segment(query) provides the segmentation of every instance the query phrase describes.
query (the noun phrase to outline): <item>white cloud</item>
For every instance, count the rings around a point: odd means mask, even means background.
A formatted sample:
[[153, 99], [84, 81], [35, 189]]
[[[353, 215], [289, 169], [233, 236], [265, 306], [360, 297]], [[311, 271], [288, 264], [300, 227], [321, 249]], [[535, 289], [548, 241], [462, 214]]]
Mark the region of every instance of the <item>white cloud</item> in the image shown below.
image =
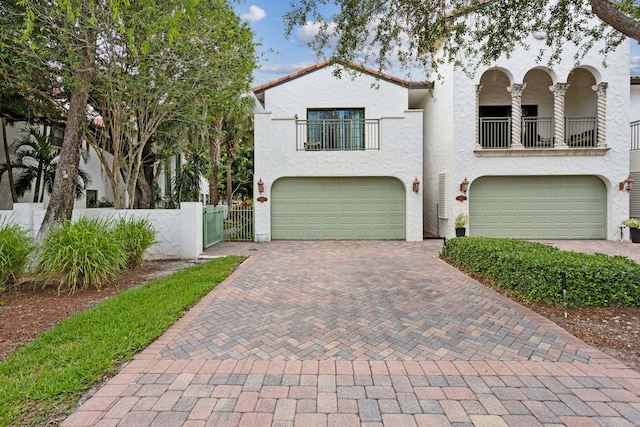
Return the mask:
[[[320, 31], [322, 24], [317, 22], [308, 22], [303, 26], [302, 26], [297, 30], [295, 34], [297, 42], [304, 45], [308, 45], [313, 41]], [[336, 26], [334, 23], [329, 23], [328, 26], [327, 33], [330, 34], [329, 45], [330, 48], [334, 48], [337, 40], [333, 34], [335, 30]]]
[[315, 64], [311, 62], [297, 62], [299, 63], [275, 64], [264, 64], [259, 67], [260, 71], [267, 73], [273, 74], [286, 75], [300, 70]]
[[640, 76], [640, 56], [631, 56], [630, 59], [630, 74], [633, 76]]
[[266, 12], [262, 9], [259, 7], [255, 5], [251, 5], [249, 8], [249, 13], [241, 14], [241, 18], [252, 22], [256, 22], [261, 20], [265, 18], [266, 16]]

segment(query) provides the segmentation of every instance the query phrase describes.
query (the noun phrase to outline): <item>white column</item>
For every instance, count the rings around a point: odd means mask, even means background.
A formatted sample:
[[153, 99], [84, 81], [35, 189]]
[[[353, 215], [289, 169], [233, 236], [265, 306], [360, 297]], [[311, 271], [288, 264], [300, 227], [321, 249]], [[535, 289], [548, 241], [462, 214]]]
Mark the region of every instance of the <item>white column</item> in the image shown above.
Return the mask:
[[565, 139], [565, 118], [564, 114], [565, 96], [566, 91], [569, 87], [569, 83], [557, 83], [549, 87], [549, 89], [554, 95], [554, 148], [568, 148]]
[[479, 84], [477, 85], [476, 86], [476, 148], [477, 150], [482, 149], [480, 142], [479, 131], [480, 133], [480, 118], [479, 114], [480, 98], [480, 93], [483, 87], [483, 85]]
[[607, 147], [606, 140], [606, 92], [608, 85], [605, 81], [600, 83], [592, 86], [592, 90], [596, 91], [597, 97], [597, 147]]
[[507, 88], [507, 91], [511, 93], [512, 99], [511, 108], [512, 106], [511, 127], [511, 149], [522, 149], [523, 147], [521, 142], [522, 130], [522, 93], [526, 86], [526, 82], [522, 84], [513, 84]]

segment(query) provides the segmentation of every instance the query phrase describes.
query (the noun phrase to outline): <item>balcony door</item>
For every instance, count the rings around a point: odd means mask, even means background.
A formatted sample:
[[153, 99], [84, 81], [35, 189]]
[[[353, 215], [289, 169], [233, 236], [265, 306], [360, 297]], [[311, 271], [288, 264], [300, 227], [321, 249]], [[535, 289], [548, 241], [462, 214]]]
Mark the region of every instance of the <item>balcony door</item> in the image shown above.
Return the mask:
[[308, 140], [320, 143], [318, 149], [327, 150], [363, 150], [365, 146], [364, 142], [364, 109], [359, 108], [349, 109], [307, 109], [308, 131], [307, 129]]

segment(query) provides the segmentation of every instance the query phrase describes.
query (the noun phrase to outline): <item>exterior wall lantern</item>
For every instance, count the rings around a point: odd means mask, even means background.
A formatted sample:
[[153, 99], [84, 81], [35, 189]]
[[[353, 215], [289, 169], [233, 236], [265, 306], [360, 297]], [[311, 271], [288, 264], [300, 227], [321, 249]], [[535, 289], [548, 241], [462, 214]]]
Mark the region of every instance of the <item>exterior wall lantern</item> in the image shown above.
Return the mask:
[[465, 177], [463, 181], [460, 184], [460, 188], [459, 186], [460, 191], [466, 194], [466, 193], [468, 190], [469, 182], [466, 177]]
[[412, 184], [412, 188], [413, 192], [417, 193], [419, 192], [420, 182], [417, 177], [416, 177]]
[[630, 177], [632, 176], [628, 176], [625, 180], [619, 183], [619, 190], [621, 191], [625, 191], [630, 192], [632, 189], [632, 185], [634, 181], [635, 180]]
[[264, 183], [261, 178], [260, 178], [258, 182], [257, 183], [258, 190], [260, 194], [260, 195], [257, 199], [258, 202], [263, 203], [269, 200], [266, 197], [262, 195], [264, 192]]

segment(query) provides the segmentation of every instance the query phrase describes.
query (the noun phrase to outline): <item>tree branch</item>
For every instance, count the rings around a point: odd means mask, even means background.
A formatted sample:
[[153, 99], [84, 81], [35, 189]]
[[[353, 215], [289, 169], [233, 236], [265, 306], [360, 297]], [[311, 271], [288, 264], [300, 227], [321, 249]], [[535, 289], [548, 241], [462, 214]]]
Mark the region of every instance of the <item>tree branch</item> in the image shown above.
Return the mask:
[[603, 21], [618, 31], [640, 42], [640, 22], [628, 16], [618, 9], [608, 0], [590, 0], [591, 7], [594, 14], [598, 16]]

